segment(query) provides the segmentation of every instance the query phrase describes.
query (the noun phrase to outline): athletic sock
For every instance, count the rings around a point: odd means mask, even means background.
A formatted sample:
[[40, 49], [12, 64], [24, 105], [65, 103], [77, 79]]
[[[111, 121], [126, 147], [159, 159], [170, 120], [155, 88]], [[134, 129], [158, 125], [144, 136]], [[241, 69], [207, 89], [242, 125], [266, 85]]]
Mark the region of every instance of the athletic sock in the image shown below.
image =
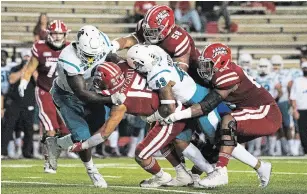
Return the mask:
[[188, 147], [182, 152], [185, 157], [186, 157], [194, 163], [199, 169], [208, 174], [212, 172], [214, 170], [211, 164], [205, 159], [201, 153], [198, 148], [191, 143], [190, 143]]
[[244, 163], [253, 168], [257, 165], [258, 159], [255, 157], [244, 148], [241, 144], [237, 144], [237, 145], [234, 149], [232, 153], [232, 156], [238, 160]]
[[163, 175], [163, 171], [157, 162], [155, 158], [151, 157], [151, 161], [150, 164], [142, 168], [145, 170], [150, 173], [154, 175], [158, 175], [156, 176], [161, 177]]
[[230, 156], [229, 154], [224, 152], [220, 152], [219, 155], [218, 161], [216, 167], [223, 167], [227, 166], [229, 162]]
[[95, 169], [95, 168], [92, 158], [87, 162], [83, 162], [85, 167], [86, 167], [87, 171], [90, 171]]

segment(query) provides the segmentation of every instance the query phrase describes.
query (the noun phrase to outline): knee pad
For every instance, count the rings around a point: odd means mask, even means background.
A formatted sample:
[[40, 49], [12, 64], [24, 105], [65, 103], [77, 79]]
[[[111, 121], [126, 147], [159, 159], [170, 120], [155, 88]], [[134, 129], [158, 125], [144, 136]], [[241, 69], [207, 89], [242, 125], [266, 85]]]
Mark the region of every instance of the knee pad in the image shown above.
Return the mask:
[[[235, 146], [237, 145], [237, 141], [236, 132], [237, 124], [235, 120], [230, 120], [228, 124], [228, 128], [222, 129], [220, 131], [221, 138], [220, 143], [221, 146]], [[222, 139], [222, 136], [230, 136], [230, 140], [226, 140]]]

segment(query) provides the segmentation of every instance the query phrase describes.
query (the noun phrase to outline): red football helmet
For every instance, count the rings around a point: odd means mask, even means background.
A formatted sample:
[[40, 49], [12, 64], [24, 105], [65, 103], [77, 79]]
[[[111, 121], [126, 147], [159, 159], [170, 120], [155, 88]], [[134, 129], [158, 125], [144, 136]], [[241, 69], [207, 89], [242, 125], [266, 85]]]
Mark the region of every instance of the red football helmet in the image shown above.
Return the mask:
[[215, 73], [222, 68], [226, 67], [231, 61], [232, 60], [231, 51], [229, 47], [223, 44], [219, 43], [213, 43], [205, 47], [198, 59], [199, 65], [198, 63], [198, 68], [197, 70], [200, 77], [204, 79], [211, 80], [212, 77], [214, 73]]
[[145, 39], [151, 43], [152, 44], [156, 44], [166, 38], [166, 37], [171, 31], [175, 25], [175, 21], [174, 14], [173, 10], [169, 7], [165, 5], [156, 5], [147, 11], [143, 21], [143, 26], [144, 35]]
[[97, 93], [108, 96], [113, 94], [120, 90], [125, 81], [125, 79], [124, 75], [119, 66], [111, 62], [105, 62], [102, 64], [97, 66], [94, 73], [93, 85]]
[[59, 20], [53, 20], [55, 21], [51, 22], [47, 29], [48, 36], [46, 40], [54, 46], [58, 48], [62, 47], [65, 43], [67, 35], [68, 34], [70, 30], [68, 30], [68, 29], [64, 22], [63, 22]]

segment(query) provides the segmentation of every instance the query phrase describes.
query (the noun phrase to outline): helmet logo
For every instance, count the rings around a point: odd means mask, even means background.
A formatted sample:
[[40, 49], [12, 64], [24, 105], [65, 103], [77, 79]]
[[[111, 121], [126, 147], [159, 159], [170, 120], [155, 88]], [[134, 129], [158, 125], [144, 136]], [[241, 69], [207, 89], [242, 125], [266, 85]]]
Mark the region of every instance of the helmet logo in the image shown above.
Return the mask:
[[214, 49], [213, 49], [212, 53], [213, 51], [213, 56], [211, 57], [215, 58], [217, 55], [224, 54], [228, 54], [227, 50], [225, 49], [227, 48], [222, 47], [218, 47]]
[[168, 16], [170, 16], [167, 10], [165, 10], [161, 11], [156, 17], [156, 20], [158, 25], [161, 25], [162, 21]]
[[80, 30], [82, 31], [78, 31], [77, 38], [79, 41], [80, 36], [84, 34], [84, 29]]

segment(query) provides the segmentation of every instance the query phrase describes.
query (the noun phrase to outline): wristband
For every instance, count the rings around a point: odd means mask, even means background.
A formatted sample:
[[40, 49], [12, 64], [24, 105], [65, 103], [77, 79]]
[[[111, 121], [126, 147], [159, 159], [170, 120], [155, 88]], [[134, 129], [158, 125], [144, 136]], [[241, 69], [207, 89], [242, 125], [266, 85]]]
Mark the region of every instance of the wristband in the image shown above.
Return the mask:
[[161, 104], [174, 104], [177, 102], [174, 100], [160, 100]]

